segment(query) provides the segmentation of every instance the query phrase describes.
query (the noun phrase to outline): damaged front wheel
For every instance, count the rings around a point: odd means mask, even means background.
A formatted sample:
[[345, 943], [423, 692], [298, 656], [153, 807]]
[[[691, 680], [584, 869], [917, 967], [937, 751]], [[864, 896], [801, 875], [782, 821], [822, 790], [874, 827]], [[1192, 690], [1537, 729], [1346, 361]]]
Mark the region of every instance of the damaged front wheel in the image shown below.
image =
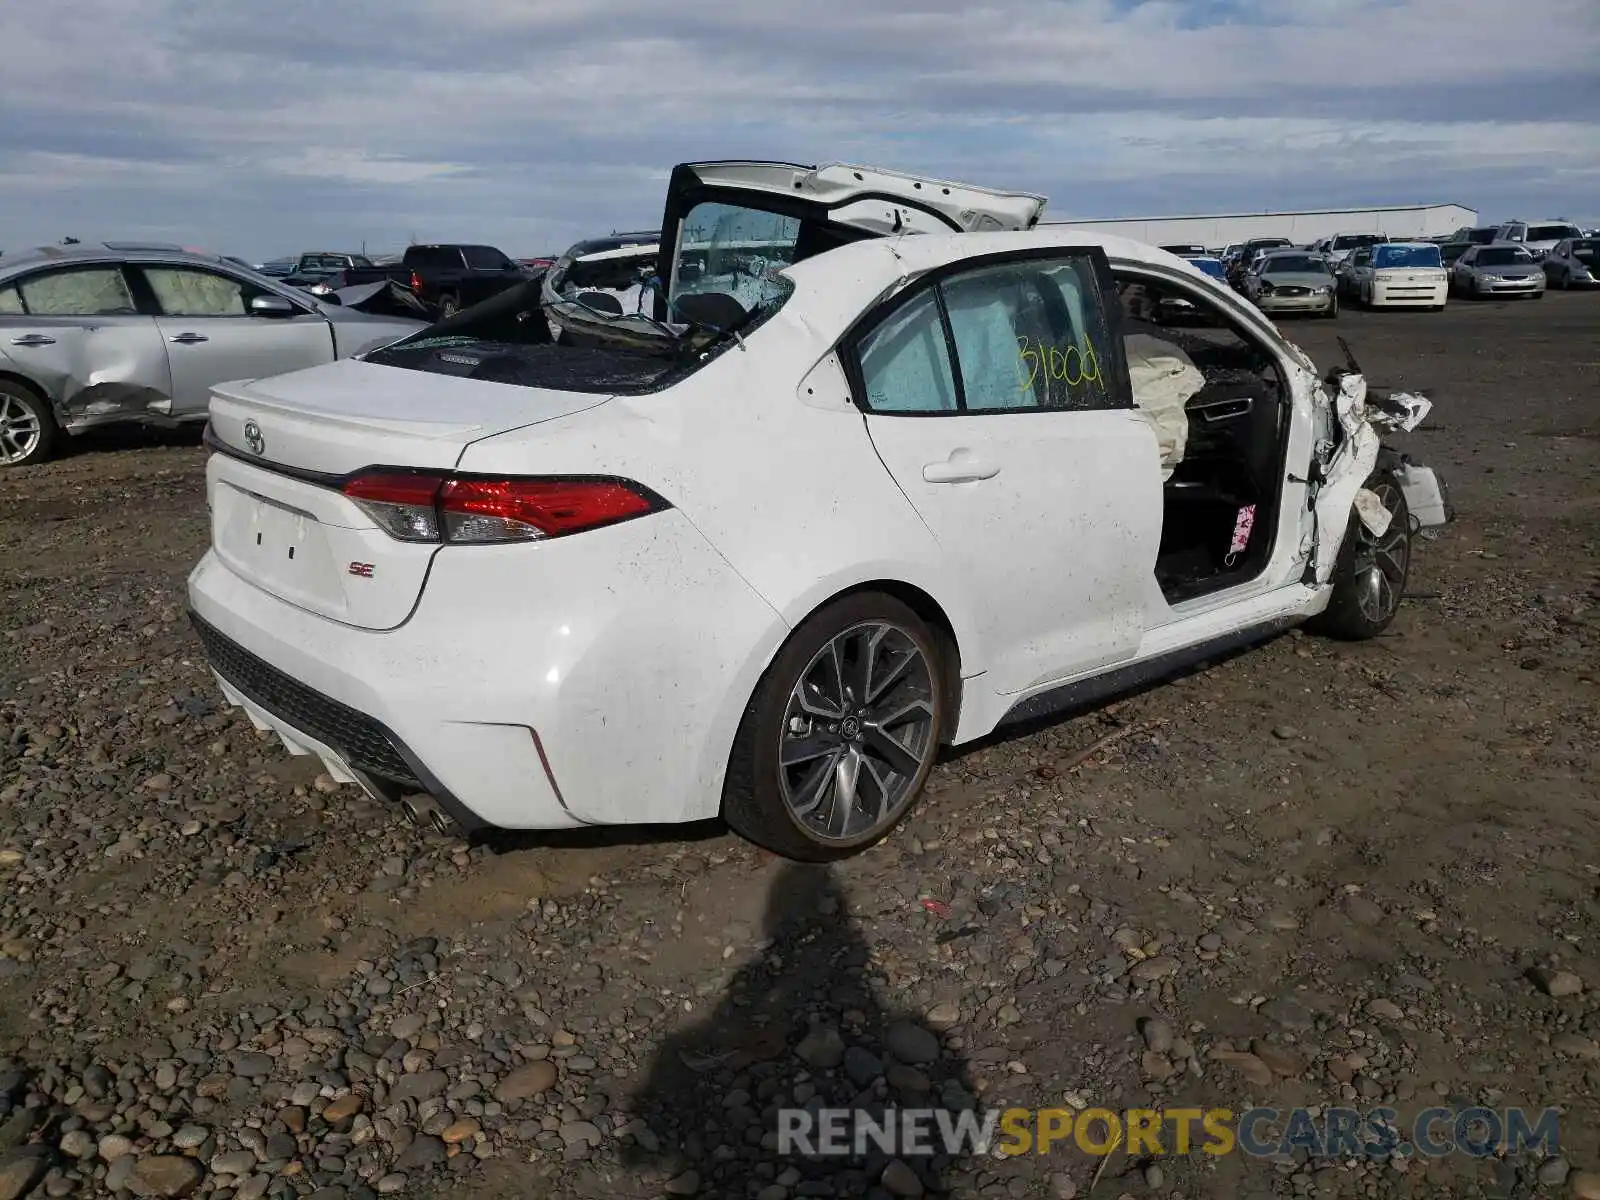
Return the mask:
[[1412, 533], [1412, 521], [1403, 491], [1393, 473], [1385, 468], [1368, 479], [1366, 489], [1375, 495], [1390, 518], [1382, 534], [1374, 534], [1354, 511], [1332, 577], [1333, 590], [1327, 608], [1307, 624], [1312, 631], [1344, 640], [1366, 640], [1380, 635], [1394, 619], [1404, 594], [1409, 570]]

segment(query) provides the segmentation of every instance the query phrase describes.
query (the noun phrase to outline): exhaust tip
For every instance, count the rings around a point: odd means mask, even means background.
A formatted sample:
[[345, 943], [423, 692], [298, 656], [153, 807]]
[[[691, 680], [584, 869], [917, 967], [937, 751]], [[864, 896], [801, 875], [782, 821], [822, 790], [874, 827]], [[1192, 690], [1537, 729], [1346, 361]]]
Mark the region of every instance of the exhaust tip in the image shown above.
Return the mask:
[[413, 793], [399, 798], [398, 802], [402, 811], [413, 825], [425, 830], [430, 830], [446, 836], [457, 836], [460, 828], [456, 820], [439, 806], [430, 795]]

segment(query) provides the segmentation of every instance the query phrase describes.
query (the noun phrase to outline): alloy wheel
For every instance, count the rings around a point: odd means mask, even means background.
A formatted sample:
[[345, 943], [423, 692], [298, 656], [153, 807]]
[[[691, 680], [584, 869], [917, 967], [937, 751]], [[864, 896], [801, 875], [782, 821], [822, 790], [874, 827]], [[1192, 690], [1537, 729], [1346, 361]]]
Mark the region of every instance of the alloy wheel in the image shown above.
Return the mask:
[[0, 393], [0, 463], [8, 465], [22, 462], [35, 451], [43, 435], [42, 424], [39, 416], [14, 396]]
[[1357, 522], [1357, 544], [1353, 571], [1358, 581], [1357, 603], [1363, 616], [1375, 624], [1381, 624], [1390, 618], [1400, 603], [1407, 573], [1410, 545], [1410, 531], [1404, 518], [1398, 511], [1399, 499], [1396, 487], [1390, 483], [1381, 483], [1371, 488], [1393, 518], [1382, 536], [1374, 537], [1363, 523]]
[[779, 739], [779, 773], [783, 798], [794, 820], [811, 836], [823, 842], [853, 841], [879, 832], [899, 817], [937, 750], [934, 670], [927, 654], [909, 632], [888, 621], [872, 621], [841, 631], [820, 649], [800, 675], [790, 693]]

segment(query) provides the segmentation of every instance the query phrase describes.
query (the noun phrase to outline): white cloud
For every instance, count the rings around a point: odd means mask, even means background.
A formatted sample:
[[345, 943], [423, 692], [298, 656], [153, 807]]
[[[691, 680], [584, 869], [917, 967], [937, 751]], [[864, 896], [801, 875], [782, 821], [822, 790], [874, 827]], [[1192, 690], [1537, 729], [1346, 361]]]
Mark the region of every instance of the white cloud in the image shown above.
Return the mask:
[[1591, 0], [1523, 0], [1511, 14], [1496, 0], [1080, 0], [1041, 5], [1035, 0], [812, 0], [802, 7], [723, 0], [663, 4], [656, 0], [282, 0], [270, 5], [197, 4], [192, 0], [59, 0], [45, 21], [17, 5], [1, 7], [0, 246], [157, 228], [257, 256], [306, 244], [398, 244], [410, 235], [498, 240], [517, 253], [556, 248], [583, 234], [654, 221], [667, 168], [683, 158], [747, 155], [809, 160], [849, 158], [1051, 194], [1054, 210], [1082, 214], [1448, 199], [1482, 207], [1599, 216], [1595, 185], [1600, 155], [1600, 12]]

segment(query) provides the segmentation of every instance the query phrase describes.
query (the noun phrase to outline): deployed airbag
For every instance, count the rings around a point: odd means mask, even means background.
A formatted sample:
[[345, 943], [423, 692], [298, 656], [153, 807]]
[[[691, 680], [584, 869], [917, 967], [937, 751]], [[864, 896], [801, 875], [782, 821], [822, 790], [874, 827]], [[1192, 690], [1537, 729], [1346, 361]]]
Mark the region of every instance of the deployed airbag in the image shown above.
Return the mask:
[[1183, 350], [1174, 344], [1146, 334], [1130, 334], [1124, 340], [1135, 405], [1151, 425], [1158, 438], [1164, 480], [1170, 478], [1174, 469], [1184, 458], [1188, 431], [1187, 402], [1205, 386], [1205, 377]]

